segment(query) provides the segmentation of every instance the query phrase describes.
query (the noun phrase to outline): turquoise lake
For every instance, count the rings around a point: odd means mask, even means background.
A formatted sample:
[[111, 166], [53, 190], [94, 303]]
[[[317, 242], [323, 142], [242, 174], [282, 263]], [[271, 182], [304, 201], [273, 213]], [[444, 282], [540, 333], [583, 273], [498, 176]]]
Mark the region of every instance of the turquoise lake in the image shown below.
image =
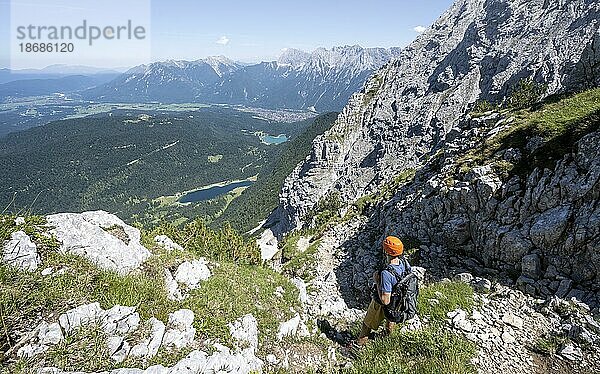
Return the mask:
[[265, 143], [271, 145], [273, 144], [276, 145], [284, 143], [288, 141], [288, 137], [284, 134], [282, 134], [278, 136], [266, 135], [259, 138]]

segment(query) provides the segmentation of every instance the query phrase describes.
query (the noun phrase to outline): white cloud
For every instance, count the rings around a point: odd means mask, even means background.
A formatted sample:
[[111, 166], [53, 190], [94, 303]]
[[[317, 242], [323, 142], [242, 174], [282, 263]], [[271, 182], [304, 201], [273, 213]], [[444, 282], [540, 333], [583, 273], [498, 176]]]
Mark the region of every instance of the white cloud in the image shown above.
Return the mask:
[[224, 45], [224, 46], [229, 44], [230, 40], [227, 36], [221, 36], [216, 42], [217, 44]]
[[420, 25], [413, 28], [415, 29], [412, 29], [418, 33], [424, 33], [422, 32], [426, 31], [426, 27]]

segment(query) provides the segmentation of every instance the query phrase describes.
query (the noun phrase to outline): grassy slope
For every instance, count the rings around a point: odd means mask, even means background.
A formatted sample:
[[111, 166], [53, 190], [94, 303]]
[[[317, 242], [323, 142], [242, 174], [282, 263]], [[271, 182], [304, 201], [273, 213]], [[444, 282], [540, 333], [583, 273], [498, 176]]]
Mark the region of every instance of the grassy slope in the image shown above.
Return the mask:
[[575, 143], [583, 136], [591, 132], [600, 129], [600, 87], [577, 94], [555, 101], [548, 101], [532, 108], [516, 110], [504, 110], [500, 112], [505, 116], [515, 118], [510, 128], [496, 136], [485, 140], [481, 146], [465, 155], [458, 163], [463, 172], [469, 170], [474, 164], [480, 165], [495, 159], [494, 155], [499, 151], [510, 148], [519, 148], [526, 154], [525, 149], [529, 140], [534, 137], [541, 137], [545, 143], [533, 153], [523, 158], [521, 162], [515, 165], [505, 165], [500, 166], [510, 175], [515, 174], [525, 175], [536, 167], [553, 168], [557, 160], [561, 159], [565, 154], [574, 150]]
[[[429, 317], [429, 325], [422, 329], [410, 332], [401, 332], [397, 330], [389, 336], [376, 340], [361, 351], [350, 373], [381, 373], [385, 372], [404, 373], [474, 373], [476, 369], [469, 363], [476, 351], [475, 345], [464, 338], [444, 330], [443, 325], [448, 312], [460, 308], [468, 312], [473, 310], [473, 291], [470, 286], [464, 283], [449, 282], [434, 284], [421, 288], [418, 303], [419, 317]], [[428, 300], [435, 299], [440, 303], [434, 304]]]
[[[259, 322], [260, 342], [273, 342], [279, 323], [292, 317], [294, 309], [299, 310], [297, 289], [283, 276], [265, 267], [251, 264], [254, 248], [232, 232], [223, 231], [215, 232], [196, 222], [181, 235], [188, 235], [187, 252], [169, 252], [156, 248], [152, 249], [154, 255], [144, 265], [141, 271], [123, 277], [111, 271], [101, 270], [81, 257], [57, 253], [55, 247], [47, 246], [42, 252], [43, 264], [34, 272], [24, 272], [0, 263], [0, 319], [5, 333], [0, 336], [0, 350], [5, 351], [15, 343], [14, 331], [27, 330], [39, 323], [38, 316], [53, 320], [62, 313], [72, 308], [86, 303], [97, 302], [105, 309], [115, 305], [136, 306], [143, 321], [155, 317], [166, 322], [169, 313], [182, 308], [190, 308], [196, 314], [195, 325], [199, 337], [215, 339], [224, 343], [231, 343], [227, 324], [248, 313], [253, 314]], [[219, 265], [212, 268], [213, 276], [203, 283], [199, 289], [191, 291], [188, 299], [178, 302], [168, 300], [163, 281], [163, 268], [175, 269], [182, 261], [208, 255], [213, 259], [219, 258]], [[84, 365], [76, 369], [94, 370], [116, 366], [108, 360], [99, 358], [97, 346], [102, 346], [105, 336], [92, 330], [86, 330], [48, 352], [46, 359], [67, 368], [65, 358], [72, 356], [72, 361]], [[6, 239], [11, 233], [24, 227], [14, 225], [14, 217], [0, 216], [0, 239]], [[31, 233], [35, 229], [41, 233], [44, 220], [38, 217], [28, 217], [26, 226]], [[170, 366], [180, 356], [176, 353], [162, 352], [158, 359]], [[158, 233], [174, 233], [164, 228], [158, 228], [153, 232], [145, 235], [144, 242], [149, 247], [151, 237]], [[55, 271], [65, 269], [64, 274], [56, 273], [51, 276], [41, 276], [40, 271], [47, 267], [53, 267]], [[40, 360], [15, 364], [11, 370], [24, 370]], [[275, 290], [281, 286], [285, 291], [282, 297], [276, 297]], [[250, 251], [248, 255], [233, 255], [235, 251], [241, 252]], [[127, 360], [121, 366], [136, 364]], [[82, 343], [86, 353], [76, 353], [82, 350]]]

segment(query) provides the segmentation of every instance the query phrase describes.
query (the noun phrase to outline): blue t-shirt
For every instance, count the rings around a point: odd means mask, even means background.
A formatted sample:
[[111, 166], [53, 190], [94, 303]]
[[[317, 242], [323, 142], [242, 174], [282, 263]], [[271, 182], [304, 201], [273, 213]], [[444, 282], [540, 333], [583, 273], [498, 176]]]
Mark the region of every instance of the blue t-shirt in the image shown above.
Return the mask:
[[[381, 289], [382, 293], [392, 293], [393, 286], [397, 283], [396, 277], [390, 272], [384, 269], [381, 273]], [[402, 276], [405, 270], [404, 261], [401, 260], [399, 265], [391, 265], [398, 274]], [[411, 271], [410, 263], [406, 262], [407, 266], [407, 271]]]

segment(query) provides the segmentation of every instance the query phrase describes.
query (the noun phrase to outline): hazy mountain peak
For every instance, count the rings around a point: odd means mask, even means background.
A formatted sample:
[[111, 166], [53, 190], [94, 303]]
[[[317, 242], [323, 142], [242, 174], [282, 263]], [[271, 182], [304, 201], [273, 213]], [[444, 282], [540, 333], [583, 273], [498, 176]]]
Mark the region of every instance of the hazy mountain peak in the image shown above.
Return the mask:
[[301, 66], [309, 60], [311, 56], [310, 54], [304, 51], [298, 49], [290, 48], [283, 48], [282, 52], [277, 61], [281, 65]]
[[220, 55], [221, 56], [210, 56], [201, 60], [197, 60], [207, 64], [211, 66], [215, 73], [221, 77], [227, 74], [229, 74], [238, 69], [242, 66], [242, 65], [224, 56]]

